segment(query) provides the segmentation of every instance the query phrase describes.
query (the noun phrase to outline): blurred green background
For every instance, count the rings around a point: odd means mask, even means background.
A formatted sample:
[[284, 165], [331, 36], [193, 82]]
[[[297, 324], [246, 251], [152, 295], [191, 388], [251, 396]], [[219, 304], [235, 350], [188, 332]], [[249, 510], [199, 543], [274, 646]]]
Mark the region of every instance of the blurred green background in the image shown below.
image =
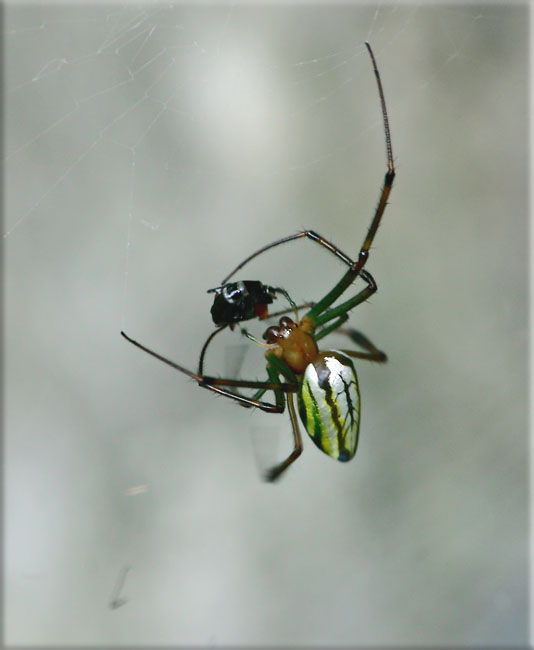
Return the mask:
[[[297, 4], [200, 5], [7, 5], [4, 16], [5, 176], [5, 622], [6, 641], [13, 644], [388, 645], [525, 645], [528, 639], [528, 327], [528, 11], [526, 5]], [[345, 466], [321, 454], [306, 436], [304, 454], [276, 486], [262, 483], [259, 468], [288, 453], [292, 442], [288, 417], [249, 412], [208, 392], [124, 342], [120, 330], [193, 369], [210, 325], [208, 288], [216, 286], [235, 264], [261, 245], [306, 227], [316, 230], [354, 256], [360, 247], [376, 203], [385, 170], [384, 136], [375, 80], [363, 42], [372, 42], [383, 79], [398, 175], [368, 266], [380, 288], [371, 301], [354, 310], [350, 322], [389, 354], [388, 365], [358, 363], [362, 403], [361, 437], [357, 457]], [[318, 299], [341, 277], [342, 265], [308, 241], [278, 248], [249, 267], [244, 277], [284, 286], [297, 301]], [[208, 361], [208, 372], [224, 375], [240, 352], [238, 335], [220, 336]], [[250, 343], [241, 374], [264, 377], [263, 351]], [[120, 595], [112, 591], [123, 567], [129, 567]], [[119, 609], [108, 607], [113, 597], [128, 599]]]

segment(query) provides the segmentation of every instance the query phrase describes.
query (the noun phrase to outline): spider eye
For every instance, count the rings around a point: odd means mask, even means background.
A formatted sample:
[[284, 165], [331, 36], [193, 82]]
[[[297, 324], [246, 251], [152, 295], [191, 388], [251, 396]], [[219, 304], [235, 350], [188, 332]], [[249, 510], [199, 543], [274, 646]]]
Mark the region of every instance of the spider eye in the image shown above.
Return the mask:
[[293, 330], [297, 327], [296, 326], [295, 322], [290, 318], [286, 316], [280, 318], [279, 324], [281, 328], [288, 330]]
[[263, 335], [264, 340], [265, 340], [269, 343], [274, 343], [280, 338], [280, 334], [279, 330], [276, 326], [272, 326], [267, 329]]

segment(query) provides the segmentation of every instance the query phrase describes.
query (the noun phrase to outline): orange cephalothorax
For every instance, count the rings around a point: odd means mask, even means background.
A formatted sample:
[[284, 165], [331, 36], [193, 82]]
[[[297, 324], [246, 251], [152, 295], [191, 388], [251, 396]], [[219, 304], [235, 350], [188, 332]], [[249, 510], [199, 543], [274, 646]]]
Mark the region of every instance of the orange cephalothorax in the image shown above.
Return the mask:
[[310, 362], [314, 361], [318, 353], [318, 348], [312, 335], [313, 331], [313, 326], [308, 319], [304, 319], [298, 324], [288, 317], [282, 317], [279, 322], [279, 326], [272, 326], [267, 329], [262, 337], [270, 344], [278, 346], [270, 349], [268, 353], [273, 353], [280, 358], [284, 360], [291, 369], [297, 374], [302, 374]]

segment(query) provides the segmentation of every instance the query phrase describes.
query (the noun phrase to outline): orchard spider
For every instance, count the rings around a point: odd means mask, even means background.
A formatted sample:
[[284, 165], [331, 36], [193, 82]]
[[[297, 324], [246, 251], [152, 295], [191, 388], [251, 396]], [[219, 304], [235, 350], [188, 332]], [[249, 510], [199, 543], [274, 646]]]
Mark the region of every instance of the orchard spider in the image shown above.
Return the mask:
[[[340, 461], [348, 461], [354, 456], [358, 442], [360, 414], [360, 399], [357, 375], [350, 357], [385, 362], [387, 357], [359, 332], [342, 328], [351, 310], [368, 299], [378, 289], [374, 279], [364, 268], [391, 191], [395, 174], [388, 117], [380, 75], [371, 46], [366, 42], [376, 79], [381, 106], [386, 143], [387, 169], [378, 203], [357, 259], [353, 261], [336, 246], [313, 231], [308, 230], [282, 238], [257, 250], [234, 268], [217, 288], [210, 290], [215, 296], [211, 312], [217, 328], [207, 339], [201, 351], [197, 374], [135, 341], [122, 332], [122, 336], [137, 347], [197, 381], [200, 386], [234, 400], [247, 407], [255, 407], [270, 413], [283, 413], [287, 403], [294, 436], [294, 448], [287, 458], [266, 472], [266, 480], [272, 481], [278, 478], [301, 453], [302, 446], [293, 394], [297, 393], [298, 409], [302, 422], [313, 441], [324, 453]], [[298, 320], [298, 309], [284, 289], [267, 286], [258, 281], [229, 282], [230, 278], [255, 257], [281, 244], [301, 238], [311, 239], [340, 259], [348, 268], [339, 281], [327, 294], [316, 302], [304, 306], [310, 309]], [[252, 381], [209, 376], [202, 374], [206, 351], [214, 336], [226, 328], [254, 318], [263, 319], [267, 317], [267, 307], [278, 294], [285, 296], [296, 316], [296, 321], [284, 314], [279, 320], [279, 324], [268, 328], [263, 335], [265, 343], [259, 341], [243, 329], [248, 338], [266, 347], [268, 381]], [[363, 351], [348, 350], [320, 351], [316, 342], [335, 331], [347, 334]], [[331, 307], [350, 287], [358, 276], [368, 285], [337, 306]], [[239, 388], [257, 389], [251, 398], [234, 391]], [[268, 402], [261, 399], [267, 391], [273, 391], [275, 402]]]

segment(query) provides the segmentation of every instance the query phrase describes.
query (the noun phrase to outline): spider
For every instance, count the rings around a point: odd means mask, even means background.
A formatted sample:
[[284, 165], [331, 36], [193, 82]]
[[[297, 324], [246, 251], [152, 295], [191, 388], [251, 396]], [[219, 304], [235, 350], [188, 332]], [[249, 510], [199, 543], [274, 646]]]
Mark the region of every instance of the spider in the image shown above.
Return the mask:
[[[135, 346], [195, 380], [202, 387], [234, 400], [246, 407], [254, 407], [269, 413], [283, 413], [287, 404], [293, 433], [294, 448], [285, 460], [268, 470], [264, 478], [269, 481], [275, 481], [302, 453], [302, 444], [294, 398], [296, 392], [298, 411], [303, 425], [316, 446], [329, 456], [343, 462], [349, 461], [355, 454], [359, 438], [360, 400], [358, 379], [351, 357], [385, 363], [388, 357], [358, 331], [344, 328], [350, 311], [367, 300], [378, 289], [374, 279], [364, 268], [391, 191], [395, 174], [388, 116], [380, 75], [371, 45], [366, 42], [377, 84], [385, 135], [387, 167], [378, 203], [357, 259], [353, 261], [336, 246], [312, 230], [306, 230], [275, 241], [255, 251], [233, 269], [217, 288], [208, 291], [216, 294], [211, 312], [217, 327], [208, 337], [201, 350], [197, 374], [137, 342], [121, 331], [122, 336]], [[302, 305], [308, 309], [302, 318], [298, 318], [298, 308], [284, 289], [271, 287], [258, 281], [228, 282], [236, 273], [257, 256], [284, 243], [303, 238], [310, 239], [340, 259], [348, 268], [334, 287], [317, 302]], [[277, 325], [269, 326], [263, 335], [263, 343], [241, 328], [249, 339], [266, 347], [267, 381], [254, 381], [207, 376], [203, 372], [204, 360], [208, 347], [215, 336], [226, 328], [256, 318], [263, 320], [268, 316], [267, 307], [278, 294], [284, 295], [291, 307], [272, 316], [281, 316]], [[349, 336], [362, 350], [344, 350], [321, 351], [317, 342], [335, 331]], [[353, 296], [334, 306], [335, 302], [347, 291], [359, 276], [367, 285]], [[256, 389], [250, 398], [236, 391], [241, 388]], [[261, 400], [267, 391], [274, 392], [274, 403]], [[295, 320], [286, 314], [293, 310]]]

